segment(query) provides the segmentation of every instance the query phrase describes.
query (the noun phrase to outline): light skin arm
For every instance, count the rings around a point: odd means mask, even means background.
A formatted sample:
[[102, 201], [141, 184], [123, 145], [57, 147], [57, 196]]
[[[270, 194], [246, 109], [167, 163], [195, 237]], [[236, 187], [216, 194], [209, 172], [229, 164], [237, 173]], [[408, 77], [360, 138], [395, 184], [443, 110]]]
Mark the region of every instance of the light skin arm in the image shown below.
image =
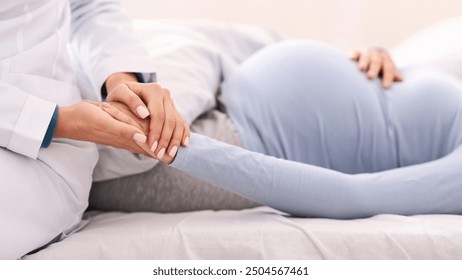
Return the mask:
[[58, 117], [54, 138], [65, 138], [102, 144], [135, 152], [145, 154], [140, 145], [145, 144], [147, 138], [141, 126], [132, 120], [127, 119], [123, 121], [118, 120], [103, 110], [102, 104], [98, 106], [90, 102], [83, 101], [74, 105], [66, 107], [60, 107]]

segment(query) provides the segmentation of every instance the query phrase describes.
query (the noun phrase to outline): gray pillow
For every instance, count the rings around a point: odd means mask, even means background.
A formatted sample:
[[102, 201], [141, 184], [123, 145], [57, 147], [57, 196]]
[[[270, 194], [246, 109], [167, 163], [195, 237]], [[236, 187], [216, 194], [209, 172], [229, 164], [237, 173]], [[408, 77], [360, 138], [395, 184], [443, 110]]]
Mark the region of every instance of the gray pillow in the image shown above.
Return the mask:
[[[90, 208], [106, 211], [115, 211], [134, 212], [145, 211], [166, 213], [192, 211], [211, 209], [216, 210], [230, 209], [234, 210], [254, 207], [258, 206], [258, 204], [240, 196], [218, 188], [201, 181], [163, 164], [157, 164], [154, 168], [144, 173], [106, 181], [94, 183], [90, 194]], [[191, 130], [198, 133], [203, 134], [224, 142], [235, 145], [240, 145], [239, 136], [233, 124], [226, 114], [213, 110], [204, 114], [193, 123]]]

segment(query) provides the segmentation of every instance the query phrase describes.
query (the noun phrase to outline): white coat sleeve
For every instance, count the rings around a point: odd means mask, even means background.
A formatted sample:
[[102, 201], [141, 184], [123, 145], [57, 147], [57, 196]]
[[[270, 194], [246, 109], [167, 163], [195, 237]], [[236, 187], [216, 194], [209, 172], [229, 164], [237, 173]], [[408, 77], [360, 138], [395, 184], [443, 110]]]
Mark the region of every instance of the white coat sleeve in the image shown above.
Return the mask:
[[106, 79], [113, 73], [124, 72], [142, 73], [146, 81], [152, 81], [154, 70], [152, 61], [142, 43], [136, 37], [133, 33], [133, 29], [131, 21], [122, 11], [118, 0], [70, 0], [72, 17], [71, 32], [71, 43], [72, 49], [82, 68], [90, 82], [94, 91], [99, 92]]
[[43, 141], [44, 137], [57, 104], [27, 93], [9, 84], [0, 83], [0, 146], [14, 152], [31, 158], [36, 159]]

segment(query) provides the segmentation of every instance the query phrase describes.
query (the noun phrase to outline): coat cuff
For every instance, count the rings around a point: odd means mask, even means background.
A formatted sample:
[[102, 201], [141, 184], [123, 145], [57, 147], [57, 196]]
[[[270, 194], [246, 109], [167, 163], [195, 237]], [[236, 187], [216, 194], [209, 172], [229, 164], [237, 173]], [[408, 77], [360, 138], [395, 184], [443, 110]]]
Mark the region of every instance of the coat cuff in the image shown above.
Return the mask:
[[55, 109], [50, 122], [44, 138], [41, 145], [42, 148], [47, 148], [51, 144], [57, 124], [59, 109], [60, 108], [56, 105]]
[[18, 119], [16, 123], [9, 142], [7, 148], [12, 151], [26, 156], [35, 159], [37, 158], [40, 149], [51, 120], [56, 108], [56, 104], [32, 95], [28, 95]]

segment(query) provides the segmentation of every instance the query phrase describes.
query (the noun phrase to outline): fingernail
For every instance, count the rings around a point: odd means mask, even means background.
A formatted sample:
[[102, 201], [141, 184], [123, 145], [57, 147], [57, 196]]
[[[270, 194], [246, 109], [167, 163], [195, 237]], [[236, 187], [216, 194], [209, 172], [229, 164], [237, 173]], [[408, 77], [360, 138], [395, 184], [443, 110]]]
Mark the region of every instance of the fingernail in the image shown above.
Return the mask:
[[158, 145], [158, 143], [159, 142], [155, 141], [152, 146], [151, 149], [151, 150], [153, 153], [156, 149]]
[[143, 106], [138, 106], [136, 109], [139, 116], [143, 119], [150, 115], [149, 111]]
[[165, 153], [165, 148], [162, 148], [157, 155], [157, 157], [160, 161], [162, 159]]
[[133, 137], [134, 140], [141, 143], [145, 143], [147, 139], [148, 138], [144, 135], [140, 133], [135, 133]]
[[184, 145], [187, 147], [189, 144], [190, 138], [188, 137], [186, 137], [184, 141]]
[[174, 158], [178, 150], [178, 147], [176, 146], [174, 146], [169, 153], [169, 156], [173, 158]]

